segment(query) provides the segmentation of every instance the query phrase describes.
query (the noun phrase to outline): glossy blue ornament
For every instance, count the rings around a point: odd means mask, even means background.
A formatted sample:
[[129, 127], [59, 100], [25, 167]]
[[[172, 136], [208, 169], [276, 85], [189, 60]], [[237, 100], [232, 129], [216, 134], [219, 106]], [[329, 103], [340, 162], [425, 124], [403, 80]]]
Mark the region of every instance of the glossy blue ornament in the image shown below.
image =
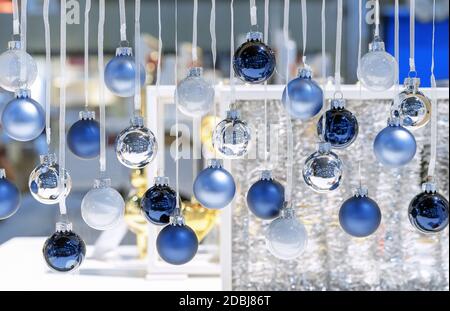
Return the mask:
[[284, 106], [287, 112], [294, 118], [302, 120], [307, 120], [317, 115], [321, 110], [323, 106], [323, 92], [320, 86], [312, 78], [312, 72], [310, 68], [303, 68], [299, 70], [298, 77], [290, 81], [284, 90], [282, 100]]
[[72, 224], [70, 223], [61, 222], [56, 224], [56, 232], [46, 240], [43, 249], [44, 258], [47, 264], [53, 271], [60, 272], [69, 272], [78, 268], [84, 260], [86, 253], [86, 246], [84, 241], [76, 233], [72, 232]]
[[18, 210], [20, 206], [20, 193], [17, 187], [12, 183], [6, 179], [5, 169], [0, 169], [0, 220], [6, 219], [14, 215]]
[[385, 166], [394, 168], [403, 166], [409, 163], [414, 158], [416, 151], [416, 141], [412, 133], [401, 125], [398, 118], [391, 118], [388, 122], [388, 126], [381, 131], [375, 138], [373, 146], [374, 153], [378, 161]]
[[359, 130], [358, 122], [355, 115], [345, 108], [345, 99], [333, 99], [331, 102], [331, 109], [325, 113], [325, 130], [322, 134], [323, 116], [319, 119], [317, 126], [317, 131], [319, 136], [323, 136], [326, 142], [329, 142], [333, 148], [340, 149], [346, 148], [352, 144], [356, 140]]
[[177, 215], [172, 217], [171, 218], [171, 223], [163, 228], [159, 233], [156, 242], [157, 250], [160, 257], [166, 262], [173, 265], [181, 265], [186, 263], [193, 259], [197, 252], [198, 248], [198, 239], [194, 231], [189, 226], [185, 225], [184, 220], [182, 216]]
[[252, 213], [256, 216], [262, 219], [273, 219], [279, 216], [280, 212], [283, 207], [284, 201], [284, 187], [272, 177], [271, 171], [263, 171], [262, 174], [261, 179], [259, 180], [251, 186], [247, 194], [247, 205]]
[[[116, 56], [109, 61], [105, 69], [105, 83], [108, 89], [114, 94], [121, 97], [132, 97], [135, 93], [135, 72], [136, 68], [135, 59], [132, 55], [132, 47], [120, 47], [116, 49]], [[144, 66], [140, 64], [140, 79], [141, 87], [145, 85], [146, 75]]]
[[169, 185], [169, 179], [166, 177], [155, 177], [155, 185], [146, 191], [141, 201], [141, 208], [144, 215], [148, 221], [156, 225], [164, 225], [169, 223], [170, 217], [173, 213], [176, 207], [176, 203], [177, 197], [176, 193]]
[[211, 159], [208, 167], [201, 171], [195, 179], [193, 187], [194, 196], [200, 204], [207, 208], [214, 209], [221, 209], [228, 205], [234, 198], [236, 187], [233, 177], [228, 171], [223, 168], [221, 160]]
[[262, 83], [268, 80], [274, 72], [276, 64], [276, 61], [274, 53], [271, 48], [262, 42], [263, 36], [261, 32], [249, 32], [247, 35], [247, 41], [236, 50], [233, 59], [233, 66], [235, 74], [242, 80], [249, 83]]
[[37, 102], [30, 98], [30, 91], [28, 90], [22, 89], [17, 91], [15, 99], [9, 102], [5, 107], [2, 114], [1, 120], [3, 128], [8, 136], [15, 140], [24, 142], [34, 140], [43, 132], [45, 125], [45, 114], [43, 109]]
[[345, 232], [354, 237], [366, 237], [374, 233], [378, 228], [381, 222], [382, 215], [379, 207], [376, 202], [368, 197], [367, 188], [359, 188], [356, 195], [344, 202], [339, 211], [339, 221], [342, 228]]
[[99, 124], [95, 119], [95, 112], [91, 111], [80, 111], [80, 119], [72, 125], [68, 132], [67, 136], [67, 140], [68, 146], [72, 153], [79, 157], [83, 159], [91, 159], [95, 158], [99, 156], [100, 150], [100, 128]]
[[414, 197], [409, 206], [408, 213], [409, 219], [412, 225], [418, 230], [423, 233], [436, 233], [442, 231], [448, 226], [449, 220], [449, 203], [446, 198], [436, 191], [436, 185], [430, 182], [423, 185], [423, 192]]

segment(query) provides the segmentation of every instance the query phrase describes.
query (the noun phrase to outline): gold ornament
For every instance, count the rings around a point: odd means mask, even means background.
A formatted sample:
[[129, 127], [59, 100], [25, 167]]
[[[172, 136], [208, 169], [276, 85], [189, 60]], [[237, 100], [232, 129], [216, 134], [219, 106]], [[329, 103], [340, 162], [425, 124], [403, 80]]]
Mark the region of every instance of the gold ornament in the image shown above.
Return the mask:
[[209, 234], [214, 227], [217, 222], [220, 211], [218, 210], [208, 209], [202, 206], [195, 198], [191, 198], [191, 200], [182, 203], [183, 214], [185, 218], [186, 224], [193, 229], [196, 234], [199, 241], [200, 242]]

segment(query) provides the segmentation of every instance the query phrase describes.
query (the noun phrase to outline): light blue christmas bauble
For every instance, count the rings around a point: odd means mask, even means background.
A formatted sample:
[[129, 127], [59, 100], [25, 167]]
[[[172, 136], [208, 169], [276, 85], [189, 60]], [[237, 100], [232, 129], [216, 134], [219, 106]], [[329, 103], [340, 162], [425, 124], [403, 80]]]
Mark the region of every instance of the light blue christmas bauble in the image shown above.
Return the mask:
[[233, 177], [229, 172], [222, 167], [220, 160], [214, 159], [210, 161], [210, 165], [199, 173], [194, 182], [193, 189], [194, 195], [201, 205], [211, 209], [221, 209], [228, 205], [234, 198], [236, 187]]
[[284, 187], [278, 181], [274, 180], [270, 171], [263, 171], [260, 181], [259, 180], [251, 186], [247, 194], [247, 206], [254, 215], [262, 219], [273, 219], [279, 216], [280, 212], [283, 207], [285, 197], [284, 196]]
[[43, 132], [45, 125], [45, 113], [40, 104], [30, 98], [30, 94], [29, 90], [19, 90], [16, 94], [16, 98], [9, 102], [4, 108], [1, 119], [3, 128], [8, 136], [15, 140], [24, 142], [34, 140]]
[[0, 220], [6, 219], [12, 216], [16, 213], [20, 206], [20, 194], [18, 188], [12, 183], [6, 179], [5, 170], [0, 168]]
[[287, 112], [294, 118], [302, 120], [307, 120], [317, 115], [321, 110], [323, 106], [323, 92], [319, 85], [315, 81], [311, 79], [311, 70], [308, 68], [302, 68], [299, 72], [298, 77], [290, 81], [284, 90], [282, 100], [284, 106]]
[[403, 166], [409, 163], [414, 158], [416, 151], [416, 141], [412, 133], [404, 127], [399, 125], [399, 119], [393, 119], [389, 121], [388, 126], [381, 131], [376, 137], [373, 146], [374, 153], [378, 161], [385, 166], [394, 168]]
[[[132, 97], [135, 93], [135, 72], [136, 68], [135, 59], [132, 55], [132, 49], [129, 47], [119, 47], [116, 52], [116, 56], [109, 61], [105, 69], [105, 83], [108, 89], [114, 94], [121, 97]], [[140, 64], [140, 79], [141, 87], [145, 85], [146, 75], [144, 66]]]

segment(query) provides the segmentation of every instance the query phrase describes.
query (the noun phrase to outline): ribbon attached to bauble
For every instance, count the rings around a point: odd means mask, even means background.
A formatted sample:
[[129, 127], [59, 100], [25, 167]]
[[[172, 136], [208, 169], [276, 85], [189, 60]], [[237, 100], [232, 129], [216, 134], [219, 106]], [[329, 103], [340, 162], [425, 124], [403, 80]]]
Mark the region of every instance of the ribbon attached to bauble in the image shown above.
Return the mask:
[[307, 35], [307, 4], [306, 0], [301, 0], [301, 6], [302, 26], [302, 32], [303, 50], [302, 61], [304, 66], [307, 67], [306, 60], [306, 55]]
[[105, 0], [99, 0], [99, 10], [98, 33], [98, 64], [99, 86], [99, 101], [100, 123], [100, 157], [99, 161], [100, 165], [100, 174], [106, 173], [106, 106], [105, 101], [104, 80], [104, 35], [105, 13]]
[[335, 73], [335, 88], [336, 92], [340, 92], [341, 90], [341, 65], [342, 35], [342, 31], [343, 9], [343, 2], [342, 0], [338, 0], [337, 3], [337, 14], [336, 37], [336, 50]]
[[[179, 181], [179, 126], [178, 103], [178, 98], [179, 97], [175, 96], [175, 153], [175, 189], [177, 197], [176, 203], [176, 207], [174, 212], [174, 216], [181, 215], [181, 209], [179, 197], [179, 188], [180, 190]], [[174, 74], [176, 83], [178, 80], [178, 0], [175, 0], [175, 60], [175, 70]]]
[[[162, 52], [163, 48], [162, 33], [161, 10], [161, 0], [158, 0], [158, 56], [157, 65], [156, 88], [156, 104], [157, 102], [156, 109], [164, 109], [160, 104], [160, 96], [161, 72]], [[164, 155], [159, 154], [157, 158], [158, 163], [157, 176], [164, 176], [164, 172], [165, 162]], [[157, 133], [158, 137], [158, 141], [164, 143], [164, 130], [163, 126], [159, 126]]]
[[[269, 128], [268, 119], [268, 110], [267, 87], [268, 83], [266, 80], [264, 83], [264, 90], [265, 94], [264, 99], [264, 161], [266, 166], [268, 166], [268, 157], [269, 153], [268, 148], [268, 126]], [[266, 44], [268, 44], [269, 38], [269, 12], [270, 0], [265, 0], [264, 7], [264, 39]]]
[[119, 6], [120, 26], [120, 39], [122, 42], [126, 42], [127, 40], [127, 32], [126, 17], [125, 0], [119, 0]]
[[[64, 187], [65, 183], [65, 165], [66, 135], [65, 131], [66, 105], [66, 89], [67, 85], [66, 72], [66, 25], [67, 25], [66, 18], [66, 0], [61, 0], [61, 8], [60, 15], [61, 13], [60, 30], [60, 78], [61, 82], [60, 91], [60, 103], [59, 126], [59, 177], [60, 187]], [[66, 200], [66, 195], [63, 190], [59, 192], [61, 193], [59, 203], [60, 215], [67, 215]]]
[[434, 73], [435, 63], [435, 28], [436, 2], [437, 1], [433, 0], [433, 10], [432, 33], [431, 72], [430, 81], [431, 79], [431, 100], [432, 104], [431, 115], [431, 141], [430, 160], [428, 170], [428, 175], [433, 181], [435, 174], [436, 163], [437, 157], [437, 150], [438, 128], [438, 108], [436, 92], [436, 81]]
[[194, 0], [193, 11], [193, 28], [192, 47], [192, 60], [193, 66], [197, 66], [198, 58], [197, 48], [198, 44], [197, 45], [198, 29], [198, 0]]
[[322, 62], [321, 67], [322, 65], [323, 93], [323, 102], [322, 125], [322, 131], [320, 134], [320, 141], [325, 142], [326, 115], [327, 108], [326, 95], [327, 78], [326, 63], [326, 4], [326, 0], [322, 0], [321, 17], [321, 54]]
[[134, 106], [135, 114], [139, 116], [141, 115], [141, 85], [140, 81], [141, 69], [141, 43], [140, 24], [141, 0], [135, 0], [135, 87]]
[[230, 16], [231, 20], [230, 39], [230, 57], [231, 55], [230, 62], [230, 106], [234, 105], [236, 98], [235, 82], [234, 77], [233, 58], [235, 50], [234, 41], [234, 0], [230, 0]]
[[415, 73], [416, 73], [415, 58], [415, 0], [410, 0], [410, 55], [409, 62], [410, 70], [410, 74]]
[[86, 0], [85, 11], [84, 15], [85, 19], [84, 24], [84, 89], [85, 105], [85, 109], [87, 110], [89, 106], [89, 17], [91, 6], [91, 0]]
[[257, 27], [258, 22], [257, 21], [257, 11], [256, 0], [250, 0], [250, 16], [251, 26], [253, 27]]
[[49, 0], [44, 0], [43, 9], [44, 30], [45, 44], [45, 52], [46, 56], [45, 67], [45, 106], [46, 142], [49, 150], [50, 149], [51, 139], [51, 125], [50, 121], [51, 99], [51, 79], [52, 75], [51, 56], [51, 43], [49, 19]]

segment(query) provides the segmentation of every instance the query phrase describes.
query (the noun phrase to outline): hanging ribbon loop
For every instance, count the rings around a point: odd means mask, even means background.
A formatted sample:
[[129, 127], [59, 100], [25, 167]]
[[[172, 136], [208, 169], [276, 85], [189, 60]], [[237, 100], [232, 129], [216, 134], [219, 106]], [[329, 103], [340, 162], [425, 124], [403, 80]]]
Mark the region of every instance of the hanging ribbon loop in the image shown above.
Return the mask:
[[[59, 187], [64, 187], [65, 183], [65, 165], [66, 135], [65, 131], [66, 105], [66, 0], [61, 0], [61, 8], [60, 15], [61, 13], [60, 38], [60, 77], [61, 81], [60, 96], [60, 104], [59, 127], [59, 180], [60, 184]], [[60, 215], [67, 215], [66, 200], [66, 194], [62, 194], [59, 201]], [[60, 193], [64, 193], [62, 189]]]
[[341, 87], [341, 59], [342, 37], [342, 30], [343, 8], [343, 2], [342, 0], [338, 0], [337, 5], [337, 25], [336, 30], [337, 28], [336, 41], [336, 50], [335, 71], [335, 87], [337, 91], [340, 91]]
[[192, 47], [192, 58], [193, 66], [196, 66], [198, 61], [197, 45], [198, 27], [197, 25], [198, 21], [198, 0], [194, 0], [193, 15], [193, 28]]
[[85, 104], [85, 108], [87, 111], [89, 104], [89, 17], [91, 6], [91, 0], [86, 0], [85, 15], [84, 13], [85, 18], [84, 27], [84, 88]]
[[104, 34], [105, 12], [105, 0], [99, 0], [99, 10], [98, 33], [98, 64], [99, 86], [99, 101], [100, 123], [100, 157], [99, 161], [100, 167], [100, 174], [106, 173], [106, 110], [104, 84]]
[[134, 106], [135, 114], [139, 116], [141, 113], [141, 82], [140, 84], [141, 66], [140, 64], [141, 60], [141, 47], [140, 22], [141, 0], [135, 0], [135, 87]]
[[127, 40], [127, 32], [126, 19], [126, 15], [125, 0], [119, 0], [119, 4], [120, 24], [120, 39], [122, 42], [126, 42]]
[[51, 56], [50, 28], [49, 21], [49, 0], [44, 0], [43, 9], [44, 28], [45, 44], [45, 49], [46, 57], [45, 66], [46, 70], [45, 75], [45, 106], [46, 140], [48, 148], [50, 148], [51, 140], [50, 112], [51, 106], [51, 79], [52, 75]]

